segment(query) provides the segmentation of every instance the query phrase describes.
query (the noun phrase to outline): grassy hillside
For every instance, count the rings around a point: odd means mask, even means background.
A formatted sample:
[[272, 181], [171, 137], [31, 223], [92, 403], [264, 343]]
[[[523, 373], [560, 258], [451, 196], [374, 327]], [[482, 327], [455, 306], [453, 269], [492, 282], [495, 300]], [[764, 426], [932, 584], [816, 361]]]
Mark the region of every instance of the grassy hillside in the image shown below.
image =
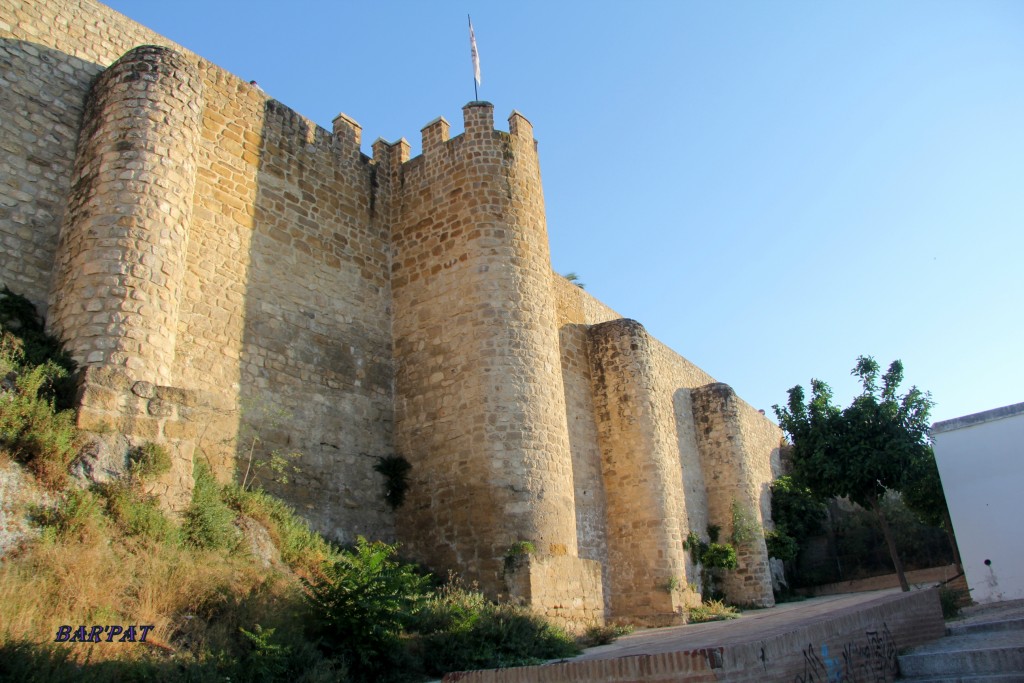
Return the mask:
[[511, 665], [570, 655], [579, 647], [567, 634], [520, 608], [492, 603], [451, 576], [444, 584], [417, 567], [396, 560], [397, 547], [362, 539], [352, 548], [338, 548], [311, 531], [286, 504], [261, 490], [217, 483], [197, 453], [193, 501], [181, 520], [170, 520], [142, 489], [145, 481], [170, 467], [169, 455], [158, 445], [144, 444], [125, 450], [124, 475], [103, 484], [89, 484], [69, 475], [83, 442], [73, 424], [74, 366], [25, 300], [6, 290], [0, 294], [0, 510], [0, 519], [17, 531], [19, 518], [29, 520], [29, 534], [7, 533], [0, 552], [0, 680], [39, 681], [239, 681], [419, 681], [453, 670]]

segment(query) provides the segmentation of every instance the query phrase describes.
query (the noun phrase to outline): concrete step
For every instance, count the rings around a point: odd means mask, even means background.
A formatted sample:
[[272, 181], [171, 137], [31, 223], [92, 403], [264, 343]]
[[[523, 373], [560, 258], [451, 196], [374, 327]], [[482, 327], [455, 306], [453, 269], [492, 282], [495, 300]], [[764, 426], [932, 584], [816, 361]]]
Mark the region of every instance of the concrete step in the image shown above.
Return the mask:
[[1024, 679], [1024, 674], [989, 674], [969, 675], [955, 675], [932, 677], [918, 677], [908, 678], [904, 677], [899, 680], [909, 683], [1021, 683]]
[[947, 635], [964, 635], [974, 633], [984, 633], [1019, 630], [1024, 632], [1024, 616], [1007, 619], [1002, 619], [983, 622], [959, 623], [952, 623], [947, 625]]
[[925, 680], [929, 677], [942, 679], [981, 675], [1017, 676], [1008, 680], [1024, 681], [1024, 630], [997, 630], [951, 636], [914, 648], [899, 658], [901, 675], [907, 680]]

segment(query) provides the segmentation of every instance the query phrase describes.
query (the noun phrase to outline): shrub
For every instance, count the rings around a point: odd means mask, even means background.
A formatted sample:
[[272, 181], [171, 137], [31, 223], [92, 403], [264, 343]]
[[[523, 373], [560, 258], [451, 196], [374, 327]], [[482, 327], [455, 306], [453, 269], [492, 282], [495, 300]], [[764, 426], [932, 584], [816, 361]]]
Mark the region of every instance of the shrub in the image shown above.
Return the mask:
[[29, 467], [50, 488], [61, 488], [67, 481], [68, 467], [77, 454], [78, 437], [73, 410], [56, 411], [52, 399], [43, 398], [44, 389], [56, 378], [63, 376], [64, 370], [52, 362], [24, 370], [14, 381], [14, 390], [0, 393], [0, 446], [9, 451], [14, 458]]
[[717, 542], [721, 528], [710, 524], [707, 529], [710, 542], [704, 542], [693, 530], [689, 533], [683, 544], [683, 548], [690, 552], [692, 561], [696, 564], [703, 565], [701, 592], [702, 598], [720, 597], [720, 592], [716, 585], [716, 570], [723, 569], [736, 569], [738, 565], [738, 558], [734, 547], [727, 543], [723, 544]]
[[963, 590], [951, 588], [944, 586], [939, 589], [939, 595], [940, 603], [944, 619], [947, 620], [953, 619], [959, 616], [961, 607], [965, 600], [965, 595]]
[[146, 443], [129, 451], [130, 471], [133, 477], [144, 480], [158, 477], [170, 471], [172, 466], [171, 458], [167, 450], [164, 446], [150, 442]]
[[180, 536], [178, 528], [160, 509], [154, 497], [143, 494], [134, 487], [119, 482], [103, 487], [103, 493], [107, 501], [107, 510], [111, 518], [125, 534], [146, 539], [153, 542], [170, 545], [175, 545], [179, 542]]
[[688, 619], [689, 623], [700, 623], [714, 621], [733, 619], [738, 618], [739, 614], [736, 608], [725, 604], [721, 601], [715, 600], [710, 600], [688, 610]]
[[183, 540], [194, 548], [219, 549], [234, 547], [238, 540], [238, 533], [233, 523], [236, 515], [224, 502], [221, 497], [221, 489], [206, 463], [198, 459], [194, 466], [194, 484], [192, 500], [185, 513], [181, 530]]
[[628, 625], [609, 625], [601, 626], [596, 624], [587, 628], [582, 636], [577, 640], [580, 646], [586, 648], [609, 644], [613, 642], [618, 638], [633, 632], [633, 627]]
[[69, 648], [56, 646], [48, 643], [40, 645], [26, 638], [0, 643], [0, 680], [17, 681], [24, 683], [48, 683], [81, 680], [81, 669], [73, 659]]
[[734, 547], [728, 544], [710, 543], [707, 548], [702, 554], [701, 559], [703, 565], [707, 568], [736, 569], [738, 566], [738, 558]]
[[795, 560], [799, 551], [799, 547], [795, 539], [782, 531], [778, 530], [774, 530], [765, 532], [765, 539], [768, 553], [770, 558], [776, 558], [785, 562], [791, 562]]
[[479, 591], [467, 589], [455, 580], [428, 599], [412, 623], [410, 629], [420, 633], [418, 647], [424, 671], [433, 676], [440, 676], [450, 671], [527, 665], [550, 659], [577, 655], [580, 647], [569, 635], [526, 608], [508, 604], [496, 604], [489, 601]]
[[[76, 388], [74, 376], [77, 366], [58, 339], [46, 333], [44, 321], [30, 301], [22, 296], [14, 293], [5, 285], [0, 294], [0, 333], [5, 339], [0, 345], [0, 356], [16, 350], [17, 367], [8, 367], [4, 373], [24, 367], [29, 368], [49, 364], [62, 371], [45, 386], [43, 398], [53, 399], [59, 411], [74, 407]], [[0, 362], [0, 369], [6, 364]], [[7, 363], [12, 359], [8, 356]]]
[[795, 561], [802, 545], [811, 537], [822, 532], [824, 522], [827, 516], [827, 506], [806, 487], [796, 484], [790, 476], [782, 476], [771, 483], [771, 509], [776, 532], [791, 540], [793, 548], [789, 548], [790, 542], [783, 539], [777, 539], [775, 548], [777, 552], [792, 553], [791, 557], [771, 554], [771, 547], [769, 551], [770, 555], [788, 562]]
[[294, 569], [303, 569], [309, 575], [319, 573], [322, 563], [336, 556], [336, 551], [318, 534], [310, 530], [308, 523], [296, 515], [293, 508], [280, 499], [260, 490], [245, 490], [240, 484], [228, 484], [222, 492], [225, 503], [238, 512], [262, 523], [268, 530], [284, 562]]
[[247, 641], [247, 655], [241, 662], [245, 680], [250, 681], [274, 681], [281, 680], [288, 669], [291, 647], [273, 642], [275, 629], [270, 628], [265, 629], [257, 623], [252, 632], [242, 628], [238, 629]]
[[397, 547], [380, 542], [370, 542], [360, 536], [354, 548], [340, 552], [334, 561], [324, 565], [323, 576], [311, 581], [303, 581], [307, 589], [307, 599], [316, 617], [318, 631], [329, 648], [349, 662], [352, 674], [365, 680], [382, 680], [385, 675], [396, 675], [410, 663], [404, 660], [400, 636], [423, 600], [428, 584], [428, 577], [416, 573], [413, 567], [393, 560]]
[[81, 540], [94, 538], [101, 533], [106, 523], [101, 502], [95, 494], [88, 490], [70, 489], [53, 508], [36, 508], [35, 520], [43, 529], [43, 538], [51, 542], [58, 542], [66, 540]]

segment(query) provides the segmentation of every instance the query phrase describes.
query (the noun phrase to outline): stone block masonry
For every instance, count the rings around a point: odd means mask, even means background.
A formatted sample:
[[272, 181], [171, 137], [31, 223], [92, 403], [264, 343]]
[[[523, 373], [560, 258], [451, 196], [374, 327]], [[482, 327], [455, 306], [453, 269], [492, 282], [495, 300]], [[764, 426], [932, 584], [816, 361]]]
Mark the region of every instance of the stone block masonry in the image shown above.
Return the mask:
[[140, 381], [170, 383], [196, 176], [196, 157], [203, 100], [201, 79], [192, 65], [170, 48], [147, 46], [133, 49], [100, 75], [87, 100], [63, 230], [58, 244], [49, 317], [51, 327], [74, 356], [94, 366], [114, 365], [129, 368]]
[[688, 526], [683, 500], [683, 473], [668, 404], [658, 400], [658, 378], [654, 365], [650, 340], [643, 327], [633, 320], [619, 319], [590, 327], [590, 352], [595, 410], [607, 507], [611, 605], [611, 612], [655, 625], [672, 622], [685, 606], [686, 555], [683, 546]]
[[[502, 575], [505, 550], [522, 541], [533, 544], [539, 558], [564, 557], [579, 564], [574, 507], [574, 492], [558, 338], [538, 164], [531, 127], [519, 113], [510, 118], [510, 134], [494, 131], [492, 105], [475, 101], [464, 108], [465, 134], [448, 141], [448, 123], [442, 118], [423, 128], [423, 155], [402, 167], [403, 201], [393, 233], [394, 346], [399, 364], [396, 380], [396, 445], [414, 464], [408, 509], [399, 512], [399, 536], [413, 553], [430, 564], [457, 566], [494, 597], [505, 591]], [[538, 576], [532, 577], [532, 594], [548, 590]], [[601, 595], [585, 596], [601, 605]], [[531, 570], [548, 564], [530, 563]]]
[[[696, 598], [685, 586], [699, 582], [699, 572], [681, 546], [687, 534], [717, 524], [730, 534], [729, 507], [738, 500], [758, 523], [770, 523], [766, 493], [781, 432], [721, 384], [551, 270], [537, 146], [529, 120], [513, 111], [506, 132], [495, 129], [492, 105], [475, 101], [464, 106], [461, 135], [442, 117], [422, 129], [422, 155], [410, 159], [408, 142], [374, 141], [372, 158], [361, 153], [362, 127], [343, 113], [325, 130], [231, 74], [92, 0], [0, 1], [0, 282], [34, 301], [83, 367], [79, 424], [84, 430], [118, 430], [135, 444], [150, 440], [166, 444], [175, 457], [174, 471], [153, 486], [172, 512], [188, 503], [193, 462], [205, 458], [223, 481], [231, 477], [251, 453], [300, 452], [300, 470], [289, 485], [269, 485], [323, 533], [344, 543], [360, 535], [403, 542], [403, 552], [443, 574], [452, 568], [496, 598], [519, 600], [576, 629], [607, 620], [670, 623]], [[771, 604], [763, 540], [741, 549], [742, 566], [725, 584], [735, 602]], [[375, 463], [397, 453], [412, 463], [406, 504], [391, 511]]]

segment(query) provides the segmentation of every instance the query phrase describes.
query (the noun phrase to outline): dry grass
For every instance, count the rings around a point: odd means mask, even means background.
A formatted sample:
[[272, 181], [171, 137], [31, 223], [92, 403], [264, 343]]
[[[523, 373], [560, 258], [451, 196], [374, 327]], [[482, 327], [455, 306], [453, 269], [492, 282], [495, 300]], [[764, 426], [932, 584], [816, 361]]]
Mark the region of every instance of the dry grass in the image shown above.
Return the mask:
[[723, 620], [734, 619], [740, 617], [739, 612], [735, 607], [727, 605], [723, 602], [718, 600], [712, 600], [704, 602], [698, 606], [689, 608], [688, 613], [688, 623], [700, 623]]
[[[257, 567], [250, 558], [156, 544], [142, 544], [127, 538], [112, 539], [109, 534], [93, 531], [82, 538], [62, 539], [37, 544], [0, 566], [0, 644], [25, 640], [40, 644], [52, 642], [60, 625], [148, 624], [155, 626], [146, 641], [154, 646], [200, 656], [204, 652], [230, 651], [238, 640], [238, 628], [252, 629], [256, 622], [271, 627], [287, 618], [298, 604], [298, 589], [293, 580]], [[72, 654], [78, 662], [131, 658], [146, 651], [136, 643], [117, 643], [76, 644]]]

